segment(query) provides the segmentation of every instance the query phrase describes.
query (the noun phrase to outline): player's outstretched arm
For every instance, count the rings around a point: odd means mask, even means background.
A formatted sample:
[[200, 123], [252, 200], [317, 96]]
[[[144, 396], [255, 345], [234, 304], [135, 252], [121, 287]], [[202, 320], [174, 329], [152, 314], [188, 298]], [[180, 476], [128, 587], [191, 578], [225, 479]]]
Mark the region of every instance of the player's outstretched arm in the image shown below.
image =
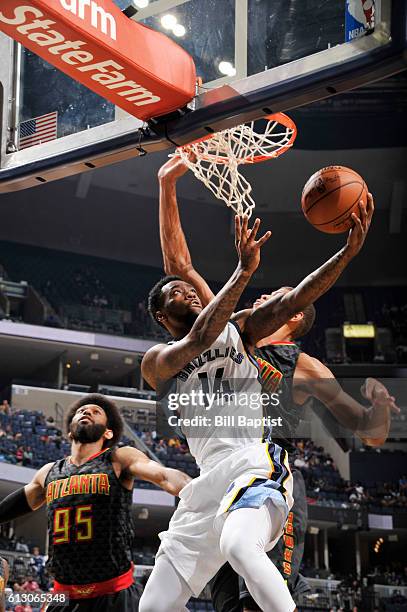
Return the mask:
[[360, 201], [360, 218], [353, 212], [352, 217], [354, 224], [348, 235], [348, 239], [345, 246], [319, 268], [306, 277], [300, 284], [291, 291], [278, 293], [272, 297], [261, 306], [255, 310], [244, 320], [240, 322], [245, 334], [245, 341], [248, 346], [254, 346], [261, 339], [271, 334], [277, 330], [293, 316], [311, 304], [331, 288], [343, 271], [362, 248], [370, 226], [374, 210], [373, 197], [369, 194], [366, 208]]
[[371, 446], [381, 446], [387, 440], [391, 422], [391, 412], [399, 413], [399, 410], [395, 403], [395, 398], [389, 394], [385, 386], [378, 380], [371, 378], [367, 379], [361, 390], [363, 396], [371, 402], [371, 406], [367, 407], [363, 405], [344, 391], [331, 370], [318, 360], [302, 352], [299, 357], [295, 373], [295, 392], [301, 394], [303, 402], [308, 396], [313, 396], [325, 405], [342, 426], [357, 434], [364, 443]]
[[35, 475], [33, 479], [30, 483], [7, 496], [0, 504], [0, 523], [4, 523], [25, 515], [41, 507], [45, 502], [45, 479], [53, 463], [48, 463], [41, 468]]
[[211, 302], [200, 313], [190, 331], [185, 337], [173, 344], [155, 346], [146, 353], [141, 364], [143, 376], [152, 387], [156, 389], [160, 382], [167, 381], [178, 373], [187, 363], [212, 345], [227, 324], [243, 291], [260, 262], [260, 249], [269, 238], [272, 232], [267, 232], [257, 241], [256, 236], [261, 222], [257, 218], [251, 230], [248, 229], [248, 218], [244, 215], [242, 223], [239, 217], [235, 217], [235, 242], [239, 257], [239, 263], [231, 278]]
[[145, 454], [138, 450], [131, 447], [123, 447], [116, 450], [116, 455], [124, 471], [132, 477], [144, 480], [155, 484], [159, 486], [164, 490], [173, 495], [177, 496], [182, 488], [188, 484], [191, 479], [187, 474], [175, 469], [168, 468], [148, 458]]
[[195, 269], [192, 264], [190, 253], [180, 220], [176, 190], [177, 180], [189, 170], [180, 157], [173, 157], [160, 168], [158, 175], [160, 193], [159, 202], [159, 215], [160, 239], [165, 271], [167, 275], [176, 275], [195, 287], [203, 306], [205, 306], [213, 299], [214, 295], [205, 280]]

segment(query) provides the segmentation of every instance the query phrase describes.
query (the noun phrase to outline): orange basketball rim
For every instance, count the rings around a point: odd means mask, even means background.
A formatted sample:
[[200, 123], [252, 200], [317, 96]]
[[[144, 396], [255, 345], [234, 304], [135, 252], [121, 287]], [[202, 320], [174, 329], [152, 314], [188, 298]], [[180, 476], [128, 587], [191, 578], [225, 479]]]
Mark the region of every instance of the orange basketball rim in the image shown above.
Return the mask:
[[0, 30], [23, 45], [66, 74], [124, 110], [142, 120], [168, 113], [184, 106], [194, 97], [196, 77], [195, 66], [192, 57], [168, 37], [126, 17], [111, 0], [2, 0], [0, 8]]

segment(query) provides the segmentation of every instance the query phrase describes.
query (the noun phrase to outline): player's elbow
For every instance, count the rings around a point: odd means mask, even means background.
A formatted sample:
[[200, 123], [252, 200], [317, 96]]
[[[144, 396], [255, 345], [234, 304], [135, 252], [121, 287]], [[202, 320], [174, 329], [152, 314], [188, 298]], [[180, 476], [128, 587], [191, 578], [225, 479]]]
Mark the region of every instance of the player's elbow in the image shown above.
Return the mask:
[[216, 340], [219, 335], [219, 332], [213, 332], [209, 323], [204, 317], [200, 316], [195, 322], [191, 330], [185, 338], [186, 346], [188, 353], [198, 356], [202, 352], [210, 347], [212, 343]]
[[164, 270], [167, 275], [173, 275], [178, 276], [182, 279], [187, 281], [188, 279], [187, 275], [191, 266], [190, 267], [190, 263], [179, 259], [179, 258], [175, 259], [171, 258], [164, 258]]

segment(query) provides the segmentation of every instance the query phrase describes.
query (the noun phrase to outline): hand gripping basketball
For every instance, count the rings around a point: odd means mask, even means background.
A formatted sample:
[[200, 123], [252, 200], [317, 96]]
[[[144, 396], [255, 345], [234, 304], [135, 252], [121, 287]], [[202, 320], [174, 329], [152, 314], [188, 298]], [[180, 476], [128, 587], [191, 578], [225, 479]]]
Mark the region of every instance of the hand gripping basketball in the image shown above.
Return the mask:
[[354, 224], [350, 230], [348, 235], [347, 244], [348, 247], [352, 256], [357, 255], [363, 245], [370, 227], [371, 222], [374, 211], [374, 202], [372, 194], [368, 193], [366, 206], [361, 202], [359, 202], [359, 210], [360, 208], [359, 217], [356, 213], [352, 213], [352, 220]]
[[271, 236], [271, 231], [267, 231], [259, 240], [255, 240], [260, 224], [260, 219], [256, 218], [252, 228], [248, 229], [248, 216], [244, 214], [241, 219], [237, 214], [235, 217], [235, 245], [238, 253], [241, 266], [243, 270], [252, 275], [260, 263], [260, 252], [261, 248]]

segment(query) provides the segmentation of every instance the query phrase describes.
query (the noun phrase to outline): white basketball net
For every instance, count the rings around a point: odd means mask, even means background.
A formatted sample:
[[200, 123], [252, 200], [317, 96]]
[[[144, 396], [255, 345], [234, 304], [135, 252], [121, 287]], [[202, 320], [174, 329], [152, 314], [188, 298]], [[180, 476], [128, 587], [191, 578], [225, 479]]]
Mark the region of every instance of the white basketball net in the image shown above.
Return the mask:
[[[244, 214], [251, 216], [255, 203], [251, 195], [252, 187], [245, 177], [239, 171], [239, 165], [259, 162], [279, 156], [292, 146], [296, 136], [296, 128], [294, 122], [284, 114], [279, 113], [265, 118], [267, 122], [263, 133], [259, 133], [254, 130], [254, 122], [240, 125], [234, 128], [221, 131], [206, 139], [178, 148], [175, 154], [181, 157], [184, 162], [199, 180], [203, 182], [213, 193], [217, 198], [222, 200], [240, 216]], [[194, 162], [190, 158], [192, 153], [196, 156]]]

